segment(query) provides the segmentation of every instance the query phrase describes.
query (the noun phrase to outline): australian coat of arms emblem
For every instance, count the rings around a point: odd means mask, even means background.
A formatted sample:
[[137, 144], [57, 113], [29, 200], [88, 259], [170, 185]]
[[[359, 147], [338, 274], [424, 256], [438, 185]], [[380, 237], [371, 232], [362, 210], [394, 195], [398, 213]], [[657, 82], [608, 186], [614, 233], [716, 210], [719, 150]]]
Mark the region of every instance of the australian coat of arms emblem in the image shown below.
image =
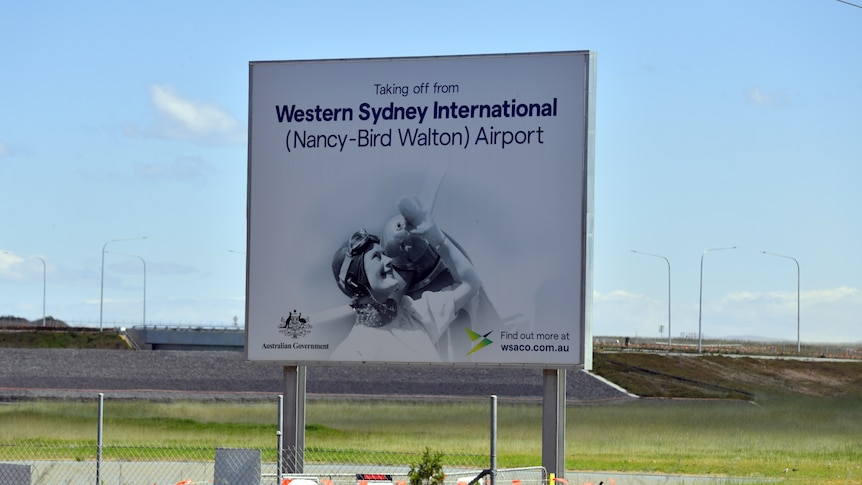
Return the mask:
[[294, 339], [308, 335], [310, 332], [312, 327], [309, 317], [303, 315], [295, 310], [294, 310], [286, 317], [282, 317], [279, 326], [279, 332]]

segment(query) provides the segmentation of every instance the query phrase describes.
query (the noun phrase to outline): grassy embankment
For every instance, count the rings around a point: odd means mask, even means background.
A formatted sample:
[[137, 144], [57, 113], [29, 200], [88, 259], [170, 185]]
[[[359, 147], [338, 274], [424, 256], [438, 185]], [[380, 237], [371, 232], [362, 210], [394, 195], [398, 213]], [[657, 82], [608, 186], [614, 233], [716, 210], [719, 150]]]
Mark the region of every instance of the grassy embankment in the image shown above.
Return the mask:
[[7, 327], [0, 326], [0, 347], [17, 348], [31, 348], [35, 349], [52, 348], [106, 349], [117, 350], [126, 350], [130, 349], [129, 343], [120, 335], [114, 331], [99, 331], [95, 329], [72, 329], [64, 327], [18, 328], [11, 330]]

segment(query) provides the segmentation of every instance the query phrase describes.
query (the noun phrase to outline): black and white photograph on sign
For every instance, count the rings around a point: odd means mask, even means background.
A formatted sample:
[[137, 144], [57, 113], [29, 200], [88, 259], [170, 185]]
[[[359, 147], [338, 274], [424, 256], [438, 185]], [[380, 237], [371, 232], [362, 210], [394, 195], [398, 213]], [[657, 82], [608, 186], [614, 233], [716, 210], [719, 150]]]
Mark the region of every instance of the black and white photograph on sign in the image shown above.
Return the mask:
[[[247, 349], [248, 359], [289, 362], [328, 362], [577, 365], [582, 357], [582, 292], [584, 288], [584, 95], [575, 87], [585, 67], [577, 56], [491, 57], [325, 62], [252, 63], [249, 172], [249, 254]], [[445, 93], [430, 80], [448, 72]], [[526, 62], [534, 74], [511, 74]], [[544, 70], [558, 70], [559, 78], [538, 75]], [[508, 82], [497, 80], [500, 73], [508, 73]]]
[[355, 321], [347, 338], [338, 345], [330, 358], [337, 360], [352, 360], [366, 351], [362, 343], [373, 341], [386, 354], [380, 357], [392, 358], [400, 352], [407, 359], [426, 361], [450, 361], [456, 355], [468, 355], [470, 351], [464, 345], [464, 339], [457, 339], [475, 326], [470, 321], [482, 322], [486, 326], [499, 326], [499, 319], [483, 293], [481, 281], [469, 258], [460, 247], [435, 224], [430, 213], [422, 209], [418, 199], [407, 197], [398, 204], [399, 213], [382, 228], [379, 237], [363, 229], [354, 233], [349, 240], [336, 251], [332, 264], [332, 271], [339, 288], [350, 298], [350, 307], [355, 311]]

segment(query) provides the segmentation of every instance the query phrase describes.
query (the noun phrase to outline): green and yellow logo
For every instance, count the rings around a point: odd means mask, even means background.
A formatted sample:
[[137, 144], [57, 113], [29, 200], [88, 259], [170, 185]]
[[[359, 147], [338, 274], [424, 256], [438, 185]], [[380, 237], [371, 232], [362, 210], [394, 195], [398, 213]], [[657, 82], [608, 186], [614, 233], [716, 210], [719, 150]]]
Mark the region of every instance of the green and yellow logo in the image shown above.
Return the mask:
[[474, 331], [469, 328], [465, 328], [466, 331], [471, 341], [471, 342], [475, 343], [471, 350], [465, 355], [469, 355], [482, 349], [493, 343], [488, 337], [492, 331], [482, 335]]

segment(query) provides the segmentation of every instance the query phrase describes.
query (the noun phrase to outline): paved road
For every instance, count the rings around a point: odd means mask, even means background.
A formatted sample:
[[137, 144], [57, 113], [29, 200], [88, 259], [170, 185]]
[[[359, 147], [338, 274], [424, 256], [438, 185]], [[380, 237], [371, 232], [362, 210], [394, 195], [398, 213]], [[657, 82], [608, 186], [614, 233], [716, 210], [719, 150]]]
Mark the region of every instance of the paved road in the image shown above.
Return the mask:
[[[101, 392], [114, 398], [187, 399], [269, 399], [282, 392], [282, 366], [247, 362], [241, 353], [230, 351], [150, 351], [63, 349], [28, 349], [0, 348], [0, 400], [35, 398], [91, 396]], [[542, 369], [506, 368], [469, 368], [382, 366], [358, 366], [317, 366], [307, 368], [307, 391], [310, 397], [323, 396], [361, 397], [365, 398], [401, 396], [427, 399], [464, 398], [485, 398], [493, 394], [500, 399], [540, 399], [542, 395]], [[585, 372], [570, 370], [567, 374], [567, 399], [573, 402], [615, 401], [633, 399], [624, 392]]]

